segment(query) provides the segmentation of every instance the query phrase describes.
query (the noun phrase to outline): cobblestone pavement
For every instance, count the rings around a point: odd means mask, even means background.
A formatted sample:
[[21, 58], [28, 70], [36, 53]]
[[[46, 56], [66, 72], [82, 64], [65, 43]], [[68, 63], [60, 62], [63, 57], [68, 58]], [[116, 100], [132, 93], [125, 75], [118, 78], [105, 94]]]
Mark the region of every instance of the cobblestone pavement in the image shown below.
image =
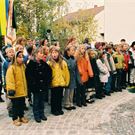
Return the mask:
[[11, 119], [7, 116], [6, 106], [5, 103], [0, 103], [0, 135], [87, 135], [135, 135], [135, 94], [127, 92], [125, 89], [123, 92], [114, 93], [111, 97], [106, 97], [105, 99], [101, 100], [96, 100], [95, 104], [90, 104], [86, 107], [78, 108], [77, 106], [77, 109], [73, 111], [68, 111], [64, 110], [65, 114], [62, 116], [54, 116], [50, 114], [50, 108], [48, 105], [46, 109], [46, 114], [48, 118], [47, 122], [43, 122], [40, 124], [36, 123], [33, 119], [33, 115], [31, 109], [26, 113], [26, 115], [30, 120], [29, 124], [24, 124], [20, 127], [15, 127], [12, 123]]

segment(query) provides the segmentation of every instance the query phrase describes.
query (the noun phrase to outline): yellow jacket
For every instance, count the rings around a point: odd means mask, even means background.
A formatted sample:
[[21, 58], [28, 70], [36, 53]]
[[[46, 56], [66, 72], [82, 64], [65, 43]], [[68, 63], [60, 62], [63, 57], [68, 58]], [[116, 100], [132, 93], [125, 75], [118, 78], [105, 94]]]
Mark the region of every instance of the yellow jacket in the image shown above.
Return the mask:
[[69, 85], [70, 77], [69, 71], [68, 68], [67, 64], [63, 59], [62, 64], [63, 69], [62, 70], [59, 64], [60, 63], [55, 63], [54, 66], [52, 65], [51, 61], [49, 61], [47, 62], [50, 67], [51, 67], [52, 71], [52, 78], [51, 87], [67, 87]]
[[116, 69], [124, 69], [125, 65], [124, 62], [124, 58], [123, 54], [118, 54], [120, 53], [116, 52], [113, 54], [113, 58], [116, 59], [117, 59], [117, 63], [115, 63]]
[[23, 65], [15, 65], [16, 64], [9, 66], [9, 67], [6, 74], [6, 84], [7, 92], [10, 90], [15, 90], [15, 95], [12, 97], [8, 97], [11, 98], [26, 97], [27, 95], [27, 86], [25, 74], [25, 66]]

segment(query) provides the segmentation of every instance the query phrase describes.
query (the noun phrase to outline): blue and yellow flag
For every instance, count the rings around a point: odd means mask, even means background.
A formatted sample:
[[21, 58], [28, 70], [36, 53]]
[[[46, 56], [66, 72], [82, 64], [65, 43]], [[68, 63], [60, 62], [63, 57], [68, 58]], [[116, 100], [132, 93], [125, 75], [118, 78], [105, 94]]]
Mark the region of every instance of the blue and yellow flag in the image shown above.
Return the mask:
[[9, 1], [7, 0], [0, 0], [0, 35], [6, 35], [7, 19], [8, 17], [8, 5]]

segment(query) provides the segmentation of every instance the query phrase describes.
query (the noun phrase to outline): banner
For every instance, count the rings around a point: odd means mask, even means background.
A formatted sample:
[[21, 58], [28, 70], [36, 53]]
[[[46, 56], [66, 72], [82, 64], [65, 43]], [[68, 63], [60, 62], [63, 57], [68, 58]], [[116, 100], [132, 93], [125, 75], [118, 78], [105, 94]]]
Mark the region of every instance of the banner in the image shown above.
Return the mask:
[[14, 45], [16, 41], [16, 23], [15, 19], [14, 10], [13, 0], [9, 0], [9, 8], [8, 15], [7, 30], [7, 35], [5, 37], [5, 45], [8, 44]]

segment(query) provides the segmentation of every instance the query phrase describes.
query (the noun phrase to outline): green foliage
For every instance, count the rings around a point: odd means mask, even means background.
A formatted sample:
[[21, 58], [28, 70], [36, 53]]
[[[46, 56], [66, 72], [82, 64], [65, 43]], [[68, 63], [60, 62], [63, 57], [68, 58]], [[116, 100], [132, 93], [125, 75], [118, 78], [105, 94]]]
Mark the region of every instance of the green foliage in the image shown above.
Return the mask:
[[[36, 35], [41, 37], [44, 36], [44, 31], [45, 33], [46, 29], [50, 27], [51, 28], [53, 21], [57, 19], [66, 9], [64, 8], [63, 7], [66, 2], [66, 0], [18, 0], [14, 0], [15, 9], [16, 13], [18, 29], [17, 34], [21, 34], [26, 37], [29, 36], [30, 38], [34, 38], [35, 36]], [[22, 29], [23, 27], [24, 29], [24, 30]]]
[[94, 17], [89, 15], [82, 11], [79, 12], [76, 18], [74, 18], [70, 21], [71, 20], [67, 20], [63, 17], [62, 16], [67, 13], [67, 0], [14, 0], [15, 9], [16, 13], [18, 29], [17, 30], [17, 35], [26, 37], [27, 38], [34, 38], [38, 37], [39, 38], [43, 38], [45, 35], [47, 29], [51, 29], [53, 37], [59, 40], [60, 41], [60, 45], [64, 46], [68, 38], [72, 36], [76, 37], [79, 42], [82, 42], [86, 37], [90, 39], [90, 41], [94, 41], [96, 37], [97, 23], [94, 19]]

